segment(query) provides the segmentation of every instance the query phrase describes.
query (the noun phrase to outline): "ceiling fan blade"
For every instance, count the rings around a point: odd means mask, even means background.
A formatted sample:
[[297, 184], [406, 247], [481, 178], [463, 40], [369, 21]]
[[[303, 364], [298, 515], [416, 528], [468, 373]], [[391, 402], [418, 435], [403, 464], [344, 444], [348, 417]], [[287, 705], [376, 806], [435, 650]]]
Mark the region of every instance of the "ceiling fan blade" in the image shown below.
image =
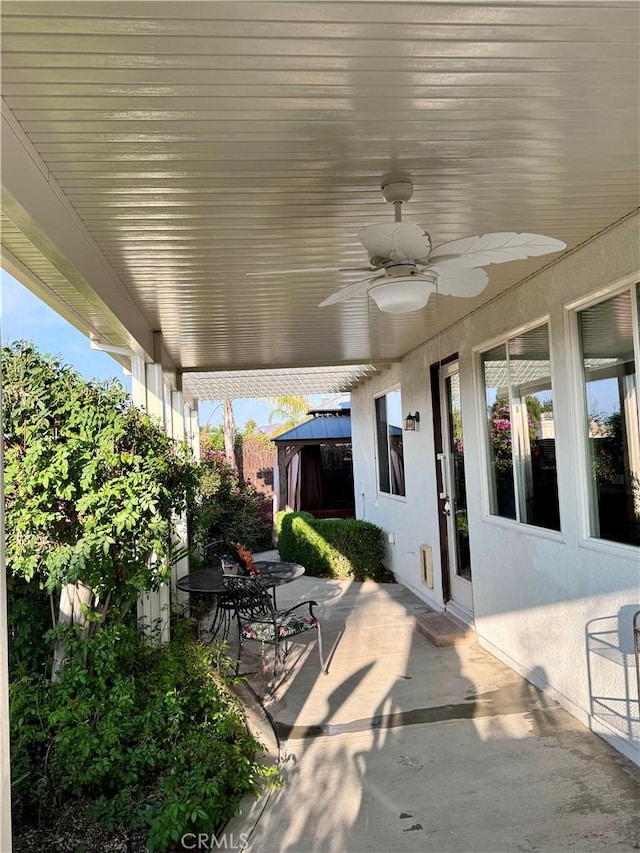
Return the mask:
[[478, 295], [484, 290], [489, 281], [489, 275], [484, 269], [478, 268], [471, 269], [455, 268], [451, 266], [444, 266], [435, 265], [428, 267], [428, 271], [438, 273], [437, 293], [447, 296], [464, 297], [470, 298]]
[[341, 268], [331, 267], [317, 267], [315, 268], [309, 267], [297, 269], [275, 270], [271, 270], [263, 272], [246, 272], [245, 275], [249, 277], [271, 277], [285, 275], [315, 273], [321, 273], [326, 272], [330, 273], [345, 272], [374, 272], [376, 268], [369, 266], [362, 267], [345, 267]]
[[428, 262], [460, 268], [475, 268], [490, 264], [507, 262], [564, 250], [567, 246], [564, 242], [547, 236], [529, 233], [497, 232], [478, 236], [474, 236], [438, 245], [430, 253]]
[[326, 272], [337, 272], [341, 269], [333, 267], [318, 267], [314, 268], [310, 267], [294, 269], [275, 270], [250, 272], [244, 273], [249, 277], [267, 277], [284, 275]]
[[408, 222], [391, 222], [366, 226], [358, 231], [358, 237], [371, 256], [377, 256], [397, 261], [410, 261], [427, 256], [431, 245], [430, 237], [421, 227], [414, 223]]
[[343, 288], [336, 292], [320, 303], [319, 307], [324, 307], [356, 297], [367, 293], [370, 287], [372, 282], [379, 278], [383, 278], [385, 275], [384, 271], [378, 271], [370, 276]]

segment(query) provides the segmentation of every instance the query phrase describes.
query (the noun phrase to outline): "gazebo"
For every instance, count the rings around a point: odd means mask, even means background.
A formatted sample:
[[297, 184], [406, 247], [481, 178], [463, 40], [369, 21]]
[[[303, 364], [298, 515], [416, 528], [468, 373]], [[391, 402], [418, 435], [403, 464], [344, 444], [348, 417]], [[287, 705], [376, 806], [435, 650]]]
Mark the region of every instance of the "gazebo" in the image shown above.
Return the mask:
[[353, 517], [355, 513], [351, 434], [350, 402], [346, 399], [336, 399], [308, 411], [311, 418], [272, 439], [277, 447], [278, 497], [277, 507], [281, 509], [306, 510], [318, 518], [331, 517]]

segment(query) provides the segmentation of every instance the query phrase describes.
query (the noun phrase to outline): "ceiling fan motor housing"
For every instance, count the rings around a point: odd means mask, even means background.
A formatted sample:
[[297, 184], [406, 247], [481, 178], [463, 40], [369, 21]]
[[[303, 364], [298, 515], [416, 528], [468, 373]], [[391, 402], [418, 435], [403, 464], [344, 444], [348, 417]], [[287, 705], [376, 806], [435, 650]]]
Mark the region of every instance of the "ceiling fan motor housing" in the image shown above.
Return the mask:
[[418, 274], [417, 266], [413, 263], [407, 262], [387, 262], [384, 267], [385, 269], [385, 277], [395, 278], [398, 277], [404, 277]]
[[413, 192], [413, 183], [409, 180], [398, 178], [394, 179], [390, 177], [387, 180], [386, 176], [381, 186], [383, 197], [386, 202], [393, 204], [397, 202], [407, 202], [412, 198]]

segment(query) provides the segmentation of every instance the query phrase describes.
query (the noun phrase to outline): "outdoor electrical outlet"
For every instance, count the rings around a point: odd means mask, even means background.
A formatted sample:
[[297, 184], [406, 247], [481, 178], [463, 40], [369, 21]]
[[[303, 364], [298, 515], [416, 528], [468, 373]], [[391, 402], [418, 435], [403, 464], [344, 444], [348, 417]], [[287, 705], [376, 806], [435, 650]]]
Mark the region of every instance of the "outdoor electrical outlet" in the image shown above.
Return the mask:
[[388, 535], [388, 540], [389, 544], [395, 544], [395, 534], [392, 532], [391, 531]]

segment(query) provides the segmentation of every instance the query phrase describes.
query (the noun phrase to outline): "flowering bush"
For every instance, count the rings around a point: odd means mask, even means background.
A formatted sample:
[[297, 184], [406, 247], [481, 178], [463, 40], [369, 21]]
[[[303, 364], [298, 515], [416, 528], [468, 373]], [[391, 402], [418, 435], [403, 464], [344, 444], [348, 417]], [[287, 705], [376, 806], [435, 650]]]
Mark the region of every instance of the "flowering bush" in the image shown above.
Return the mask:
[[221, 451], [205, 448], [201, 451], [199, 500], [192, 524], [192, 535], [197, 543], [205, 544], [212, 539], [222, 538], [228, 543], [239, 541], [254, 549], [258, 547], [271, 546], [271, 520], [264, 520], [261, 512], [262, 498], [252, 486], [241, 479], [237, 472], [228, 462]]
[[[512, 437], [510, 404], [507, 400], [497, 399], [490, 410], [489, 423], [489, 438], [497, 471], [504, 471], [512, 469]], [[525, 400], [527, 407], [527, 421], [532, 455], [536, 455], [536, 425], [532, 414], [535, 410], [536, 399], [528, 396]]]
[[510, 407], [508, 401], [498, 399], [493, 405], [490, 413], [489, 428], [490, 443], [493, 450], [494, 461], [498, 470], [505, 470], [510, 468], [512, 464], [512, 441]]

